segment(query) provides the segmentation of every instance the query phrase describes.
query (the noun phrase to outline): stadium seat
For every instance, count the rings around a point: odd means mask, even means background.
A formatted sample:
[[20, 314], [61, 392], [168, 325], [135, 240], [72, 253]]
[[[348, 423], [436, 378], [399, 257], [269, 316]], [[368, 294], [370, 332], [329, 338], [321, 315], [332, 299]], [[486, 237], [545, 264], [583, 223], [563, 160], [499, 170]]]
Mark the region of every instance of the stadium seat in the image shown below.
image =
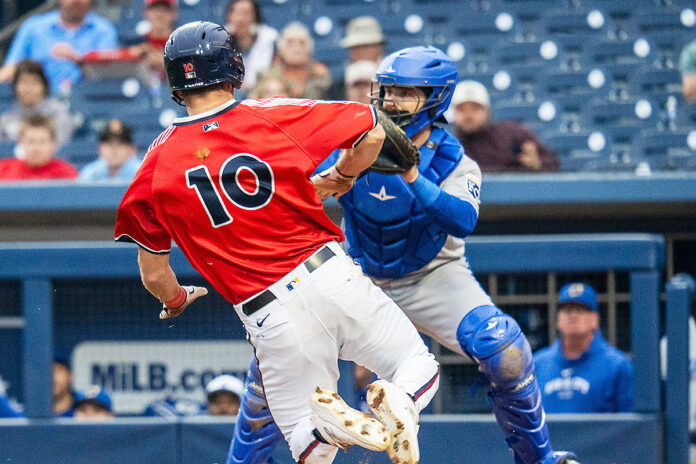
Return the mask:
[[684, 29], [677, 31], [650, 31], [643, 34], [650, 43], [654, 44], [653, 61], [654, 66], [664, 69], [675, 69], [678, 67], [680, 54], [684, 46], [694, 39], [692, 31]]
[[[552, 149], [557, 152], [561, 165], [562, 171], [578, 171], [595, 170], [600, 169], [600, 166], [610, 164], [611, 144], [607, 137], [600, 132], [585, 132], [573, 134], [547, 133], [540, 138]], [[590, 145], [601, 141], [603, 137], [604, 143], [599, 143], [591, 149]]]
[[633, 21], [636, 29], [639, 33], [654, 32], [666, 32], [682, 30], [687, 30], [681, 19], [682, 8], [670, 8], [660, 9], [652, 8], [648, 11], [645, 9], [639, 9], [637, 14], [633, 16]]
[[517, 42], [505, 41], [495, 48], [495, 53], [499, 65], [507, 68], [514, 69], [519, 66], [530, 67], [536, 67], [538, 72], [538, 67], [544, 67], [555, 66], [557, 57], [557, 52], [554, 56], [543, 57], [541, 52], [543, 42], [538, 41], [530, 42]]
[[648, 128], [656, 122], [658, 109], [654, 103], [646, 99], [633, 100], [617, 102], [605, 101], [595, 101], [591, 104], [585, 107], [585, 113], [589, 122], [593, 127], [614, 126], [622, 126], [644, 128]]
[[58, 156], [68, 161], [79, 169], [88, 163], [98, 158], [98, 143], [96, 139], [88, 138], [90, 139], [74, 140], [60, 148], [58, 152]]
[[[457, 42], [462, 44], [464, 48], [464, 58], [456, 63], [461, 74], [467, 73], [487, 73], [491, 72], [499, 67], [498, 57], [495, 52], [503, 41], [499, 38], [478, 38], [473, 36], [461, 39], [457, 37]], [[464, 79], [462, 74], [459, 79]]]
[[567, 95], [571, 94], [580, 95], [585, 95], [589, 97], [599, 96], [603, 95], [602, 90], [603, 84], [597, 88], [590, 87], [588, 71], [569, 72], [557, 71], [546, 73], [542, 76], [540, 86], [542, 90], [550, 95]]
[[[639, 37], [623, 40], [600, 40], [588, 41], [583, 48], [583, 55], [587, 62], [597, 65], [621, 64], [634, 63], [644, 64], [649, 62], [650, 54], [653, 49], [652, 45], [645, 38]], [[639, 39], [641, 42], [636, 43]]]
[[666, 70], [646, 68], [641, 70], [633, 75], [630, 81], [631, 91], [635, 96], [648, 96], [658, 102], [664, 103], [669, 96], [681, 97], [681, 75], [676, 69]]
[[71, 111], [84, 113], [88, 117], [120, 118], [136, 111], [143, 111], [147, 109], [149, 104], [149, 99], [140, 82], [134, 78], [127, 79], [86, 79], [79, 82], [73, 87], [71, 97]]
[[16, 145], [16, 143], [12, 141], [7, 141], [9, 142], [0, 142], [0, 159], [5, 158], [9, 158], [14, 157], [14, 153]]
[[[696, 169], [696, 131], [685, 131], [675, 132], [665, 131], [647, 130], [642, 132], [635, 138], [634, 147], [635, 152], [642, 154], [653, 170]], [[690, 146], [689, 141], [692, 142]]]
[[463, 39], [474, 37], [481, 39], [511, 38], [514, 37], [517, 31], [517, 20], [512, 14], [505, 12], [487, 12], [485, 13], [480, 13], [457, 16], [451, 18], [456, 31], [457, 35]]
[[588, 10], [579, 11], [559, 9], [549, 11], [540, 19], [540, 30], [544, 35], [551, 36], [555, 36], [576, 35], [592, 37], [606, 37], [610, 21], [607, 15], [598, 10], [594, 11]]
[[501, 101], [493, 105], [492, 114], [494, 120], [499, 121], [504, 121], [508, 120], [520, 122], [529, 128], [536, 132], [547, 130], [557, 125], [555, 117], [547, 121], [540, 119], [540, 114], [539, 107], [543, 102], [526, 103], [522, 102], [506, 101]]

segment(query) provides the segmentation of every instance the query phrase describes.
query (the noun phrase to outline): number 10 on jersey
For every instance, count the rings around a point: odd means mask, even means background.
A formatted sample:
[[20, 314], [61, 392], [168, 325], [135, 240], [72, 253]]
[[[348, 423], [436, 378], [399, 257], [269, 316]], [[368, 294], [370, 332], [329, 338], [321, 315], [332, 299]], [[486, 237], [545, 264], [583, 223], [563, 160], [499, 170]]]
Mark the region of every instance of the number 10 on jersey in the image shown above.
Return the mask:
[[[226, 198], [236, 206], [245, 210], [254, 210], [264, 207], [271, 199], [274, 193], [274, 176], [270, 165], [253, 155], [246, 153], [231, 155], [222, 165], [218, 176], [221, 189]], [[230, 224], [233, 219], [224, 204], [221, 196], [206, 165], [200, 165], [185, 171], [187, 187], [195, 190], [214, 228]], [[247, 171], [253, 176], [255, 183], [254, 191], [250, 191], [242, 187], [239, 177], [243, 170]]]

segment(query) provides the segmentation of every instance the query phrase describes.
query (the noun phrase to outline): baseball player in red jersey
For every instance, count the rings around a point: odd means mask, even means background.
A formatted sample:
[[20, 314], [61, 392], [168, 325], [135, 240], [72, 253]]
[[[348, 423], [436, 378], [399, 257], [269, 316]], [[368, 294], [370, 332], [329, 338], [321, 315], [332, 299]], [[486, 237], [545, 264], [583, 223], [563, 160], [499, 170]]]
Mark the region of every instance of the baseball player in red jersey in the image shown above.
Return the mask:
[[[144, 286], [165, 305], [160, 318], [176, 317], [197, 298], [208, 293], [204, 287], [181, 287], [168, 263], [173, 239], [191, 263], [231, 304], [242, 321], [257, 358], [270, 411], [299, 463], [331, 463], [338, 449], [357, 444], [372, 450], [387, 450], [394, 462], [418, 463], [418, 412], [429, 403], [439, 384], [439, 366], [418, 335], [416, 329], [394, 303], [368, 279], [337, 243], [344, 239], [342, 232], [325, 214], [319, 195], [341, 195], [350, 189], [355, 177], [375, 160], [385, 135], [371, 106], [356, 103], [282, 99], [235, 101], [233, 92], [243, 82], [244, 68], [240, 56], [225, 29], [213, 23], [195, 22], [174, 30], [165, 47], [165, 64], [174, 100], [185, 104], [190, 117], [179, 118], [154, 141], [119, 207], [115, 239], [139, 244], [138, 262]], [[354, 361], [376, 372], [381, 379], [372, 385], [370, 401], [377, 419], [349, 408], [336, 393], [338, 358]], [[346, 151], [323, 176], [333, 181], [321, 183], [326, 191], [317, 192], [309, 179], [314, 170], [337, 147]]]

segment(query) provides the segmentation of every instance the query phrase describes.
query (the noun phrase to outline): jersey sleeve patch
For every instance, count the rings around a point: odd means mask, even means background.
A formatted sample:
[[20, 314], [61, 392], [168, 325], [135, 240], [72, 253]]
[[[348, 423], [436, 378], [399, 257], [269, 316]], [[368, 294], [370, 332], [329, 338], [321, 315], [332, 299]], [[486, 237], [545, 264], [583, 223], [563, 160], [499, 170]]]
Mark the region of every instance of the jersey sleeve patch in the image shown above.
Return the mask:
[[466, 178], [467, 184], [467, 190], [475, 200], [480, 200], [480, 186], [474, 177], [468, 174], [467, 174]]

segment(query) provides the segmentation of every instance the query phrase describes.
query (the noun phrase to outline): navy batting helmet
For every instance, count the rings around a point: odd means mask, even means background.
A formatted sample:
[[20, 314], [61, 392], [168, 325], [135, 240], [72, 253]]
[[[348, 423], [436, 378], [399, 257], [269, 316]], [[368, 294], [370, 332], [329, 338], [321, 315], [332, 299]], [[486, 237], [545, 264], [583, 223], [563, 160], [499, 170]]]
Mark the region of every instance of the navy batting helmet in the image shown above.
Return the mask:
[[231, 82], [235, 88], [239, 88], [244, 80], [244, 67], [241, 53], [237, 48], [231, 35], [221, 26], [211, 22], [198, 21], [186, 24], [176, 29], [170, 36], [165, 46], [164, 53], [164, 62], [173, 99], [181, 105], [182, 99], [176, 95], [174, 91], [200, 88], [223, 82]]

